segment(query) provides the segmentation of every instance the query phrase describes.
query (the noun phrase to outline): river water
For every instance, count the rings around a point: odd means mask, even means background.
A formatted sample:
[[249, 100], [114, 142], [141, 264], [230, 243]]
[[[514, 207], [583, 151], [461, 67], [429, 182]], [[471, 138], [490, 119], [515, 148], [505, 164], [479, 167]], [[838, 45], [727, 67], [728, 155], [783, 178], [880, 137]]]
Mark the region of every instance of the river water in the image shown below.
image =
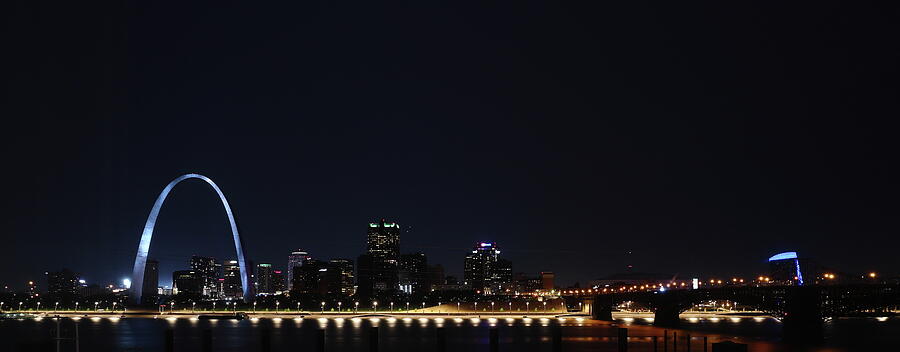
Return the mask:
[[662, 352], [663, 334], [678, 333], [678, 351], [686, 351], [686, 335], [691, 334], [691, 351], [703, 351], [703, 337], [710, 343], [726, 340], [748, 343], [751, 351], [841, 351], [900, 350], [900, 317], [836, 319], [826, 323], [827, 340], [823, 346], [800, 348], [779, 343], [780, 321], [766, 317], [715, 317], [683, 319], [682, 329], [661, 329], [650, 326], [652, 319], [642, 317], [620, 318], [614, 323], [572, 318], [444, 318], [382, 318], [313, 319], [267, 318], [236, 321], [232, 320], [162, 319], [147, 318], [17, 319], [0, 320], [0, 351], [56, 351], [54, 339], [58, 322], [60, 329], [60, 351], [75, 351], [74, 335], [77, 323], [80, 351], [163, 351], [165, 330], [174, 330], [175, 351], [201, 351], [202, 331], [211, 330], [214, 351], [260, 351], [263, 335], [270, 336], [271, 351], [314, 351], [316, 331], [325, 328], [327, 351], [369, 351], [370, 327], [378, 327], [379, 351], [431, 351], [436, 349], [437, 328], [444, 328], [448, 351], [489, 351], [490, 329], [497, 328], [499, 336], [500, 351], [552, 351], [552, 330], [562, 328], [563, 351], [617, 351], [617, 328], [629, 328], [629, 351], [653, 351], [653, 336], [657, 336], [657, 346]]

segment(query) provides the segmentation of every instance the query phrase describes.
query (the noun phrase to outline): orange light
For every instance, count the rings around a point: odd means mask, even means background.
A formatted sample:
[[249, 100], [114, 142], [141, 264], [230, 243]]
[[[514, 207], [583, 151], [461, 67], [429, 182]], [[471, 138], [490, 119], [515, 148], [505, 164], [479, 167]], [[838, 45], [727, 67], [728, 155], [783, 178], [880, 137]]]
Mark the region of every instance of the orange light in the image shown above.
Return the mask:
[[871, 272], [867, 275], [871, 278], [874, 278], [878, 275], [874, 272]]

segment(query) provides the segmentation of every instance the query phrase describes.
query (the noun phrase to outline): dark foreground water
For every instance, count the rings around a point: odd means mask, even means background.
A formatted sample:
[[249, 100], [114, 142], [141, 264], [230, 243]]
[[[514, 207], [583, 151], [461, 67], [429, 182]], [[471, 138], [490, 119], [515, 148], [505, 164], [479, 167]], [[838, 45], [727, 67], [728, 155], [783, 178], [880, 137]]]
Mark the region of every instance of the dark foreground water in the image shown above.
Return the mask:
[[[443, 327], [446, 333], [447, 351], [488, 351], [490, 328], [498, 328], [501, 351], [552, 351], [552, 330], [559, 326], [563, 332], [563, 351], [617, 351], [617, 327], [629, 327], [629, 351], [653, 351], [653, 336], [659, 336], [657, 342], [661, 351], [663, 329], [646, 326], [651, 322], [640, 318], [621, 320], [615, 323], [569, 318], [563, 320], [552, 318], [470, 319], [359, 318], [355, 319], [263, 319], [243, 321], [139, 318], [117, 319], [99, 318], [74, 320], [65, 318], [59, 320], [61, 335], [60, 351], [75, 351], [74, 336], [77, 323], [81, 351], [163, 351], [165, 330], [174, 329], [175, 351], [201, 351], [202, 331], [211, 330], [214, 351], [260, 351], [264, 334], [270, 336], [271, 351], [314, 351], [316, 331], [325, 328], [327, 351], [368, 351], [370, 327], [377, 326], [380, 351], [431, 351], [436, 349], [436, 328]], [[722, 340], [734, 340], [749, 343], [752, 351], [895, 351], [900, 349], [900, 318], [869, 318], [837, 319], [826, 323], [828, 339], [825, 345], [813, 348], [800, 348], [779, 344], [780, 323], [774, 318], [740, 318], [684, 319], [683, 329], [677, 331], [679, 339], [678, 351], [687, 351], [685, 335], [692, 334], [692, 351], [702, 351], [703, 336], [711, 343]], [[0, 351], [55, 351], [55, 333], [57, 319], [0, 320]]]

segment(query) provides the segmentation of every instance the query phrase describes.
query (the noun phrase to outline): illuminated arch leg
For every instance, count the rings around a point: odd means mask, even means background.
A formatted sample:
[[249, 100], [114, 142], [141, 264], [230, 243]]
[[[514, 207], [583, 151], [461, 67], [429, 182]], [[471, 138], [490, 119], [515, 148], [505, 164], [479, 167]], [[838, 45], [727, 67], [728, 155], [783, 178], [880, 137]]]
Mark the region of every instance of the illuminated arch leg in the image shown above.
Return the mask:
[[229, 204], [220, 188], [209, 178], [205, 176], [197, 174], [185, 174], [171, 181], [162, 191], [158, 197], [147, 219], [138, 248], [134, 264], [132, 279], [132, 292], [136, 303], [141, 303], [143, 284], [143, 280], [147, 258], [154, 228], [160, 210], [164, 202], [168, 195], [175, 186], [182, 181], [193, 178], [200, 179], [208, 183], [215, 191], [218, 195], [225, 209], [230, 225], [237, 254], [237, 258], [240, 270], [244, 302], [250, 299], [250, 288], [248, 280], [249, 277], [246, 264], [242, 241], [240, 237], [235, 219]]

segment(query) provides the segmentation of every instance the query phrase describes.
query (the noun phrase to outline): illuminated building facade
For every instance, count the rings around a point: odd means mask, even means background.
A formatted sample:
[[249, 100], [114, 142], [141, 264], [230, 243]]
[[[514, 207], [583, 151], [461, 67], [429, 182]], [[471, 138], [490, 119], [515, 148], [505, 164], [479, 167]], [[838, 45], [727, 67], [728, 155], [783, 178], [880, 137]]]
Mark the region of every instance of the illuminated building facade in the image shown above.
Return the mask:
[[67, 269], [54, 272], [47, 272], [47, 285], [48, 295], [53, 298], [66, 300], [74, 298], [77, 292], [78, 284], [78, 274]]
[[292, 290], [294, 268], [302, 266], [304, 262], [311, 259], [308, 253], [303, 250], [299, 249], [292, 252], [288, 257], [287, 276], [287, 289]]
[[770, 267], [770, 275], [773, 281], [778, 283], [791, 285], [795, 283], [798, 285], [803, 285], [804, 281], [799, 258], [796, 252], [784, 252], [772, 256], [768, 260]]
[[393, 264], [398, 264], [400, 253], [399, 245], [400, 239], [400, 225], [396, 223], [390, 222], [382, 219], [378, 222], [370, 223], [367, 234], [367, 253], [375, 257]]
[[328, 286], [328, 294], [333, 295], [350, 296], [354, 294], [354, 286], [355, 282], [354, 269], [354, 264], [352, 260], [348, 259], [337, 258], [329, 261], [327, 270]]
[[555, 287], [555, 274], [552, 272], [541, 272], [540, 275], [542, 285], [542, 289], [547, 290], [553, 290]]
[[274, 269], [270, 263], [261, 263], [256, 266], [255, 282], [257, 295], [270, 295], [275, 294], [276, 290], [275, 277]]
[[193, 270], [181, 270], [173, 272], [173, 293], [177, 295], [182, 295], [201, 296], [203, 292], [203, 283], [201, 274]]
[[401, 254], [398, 278], [400, 290], [415, 295], [425, 294], [429, 290], [428, 277], [428, 269], [427, 258], [424, 253]]
[[399, 259], [400, 224], [383, 220], [368, 224], [367, 239], [367, 252], [359, 257], [357, 262], [358, 292], [362, 297], [370, 297], [378, 292], [397, 290], [399, 286]]
[[328, 263], [313, 259], [305, 262], [303, 266], [294, 268], [293, 278], [292, 293], [299, 294], [327, 294]]
[[241, 279], [242, 273], [240, 266], [237, 260], [228, 260], [223, 266], [222, 294], [225, 299], [238, 299], [242, 297], [244, 291], [243, 283]]
[[195, 255], [191, 257], [190, 264], [190, 269], [196, 272], [201, 280], [202, 290], [202, 296], [207, 297], [218, 298], [219, 294], [218, 287], [218, 278], [222, 276], [221, 270], [221, 266], [215, 258]]
[[464, 284], [469, 285], [472, 289], [485, 294], [499, 293], [500, 288], [512, 282], [512, 263], [499, 257], [500, 251], [496, 244], [491, 242], [478, 242], [474, 247], [471, 253], [467, 254], [464, 261]]
[[281, 270], [273, 270], [273, 285], [276, 295], [286, 291], [286, 287], [285, 276], [284, 272]]

